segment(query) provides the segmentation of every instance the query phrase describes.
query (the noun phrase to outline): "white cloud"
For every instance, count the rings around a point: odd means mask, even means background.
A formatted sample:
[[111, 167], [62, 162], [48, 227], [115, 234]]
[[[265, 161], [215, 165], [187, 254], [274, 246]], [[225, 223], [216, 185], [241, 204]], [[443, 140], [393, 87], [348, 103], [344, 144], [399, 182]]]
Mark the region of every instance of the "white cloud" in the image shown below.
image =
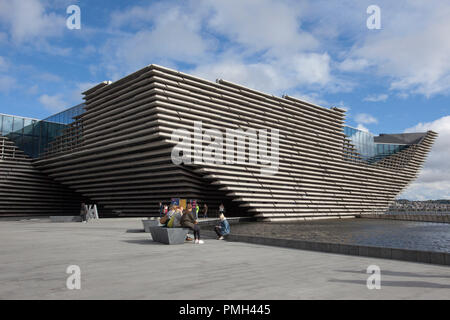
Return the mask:
[[5, 75], [0, 75], [0, 92], [7, 93], [16, 87], [17, 82], [15, 78]]
[[382, 9], [382, 30], [378, 32], [366, 32], [365, 38], [361, 43], [354, 46], [350, 55], [352, 59], [363, 59], [374, 65], [378, 76], [387, 76], [391, 90], [408, 93], [421, 94], [429, 97], [436, 94], [450, 94], [450, 36], [450, 2], [443, 0], [436, 0], [423, 2], [412, 0], [402, 2], [402, 6], [394, 2], [383, 1], [379, 4]]
[[26, 92], [28, 93], [26, 94], [35, 95], [39, 92], [39, 86], [37, 85], [32, 85], [34, 86], [29, 87]]
[[[312, 52], [321, 44], [312, 35], [301, 29], [299, 5], [294, 1], [255, 0], [245, 1], [189, 1], [170, 5], [158, 3], [147, 6], [135, 6], [125, 11], [112, 13], [110, 29], [117, 33], [117, 37], [110, 38], [101, 51], [103, 65], [113, 80], [151, 63], [155, 63], [175, 68], [183, 64], [182, 70], [210, 80], [220, 78], [278, 95], [291, 91], [314, 91], [318, 90], [334, 92], [351, 90], [354, 85], [332, 75], [330, 55], [324, 50], [320, 52]], [[136, 28], [136, 32], [129, 34], [126, 28]], [[99, 70], [93, 65], [91, 72], [95, 73]]]
[[293, 53], [301, 51], [318, 49], [319, 41], [310, 34], [301, 29], [300, 11], [299, 4], [293, 1], [253, 0], [244, 1], [238, 0], [229, 0], [225, 1], [203, 1], [202, 3], [207, 6], [211, 6], [213, 12], [212, 16], [208, 21], [208, 25], [218, 33], [224, 35], [233, 42], [244, 46], [247, 51], [256, 52], [263, 50], [268, 50], [270, 55], [283, 55], [287, 53]]
[[48, 110], [52, 112], [58, 112], [63, 110], [67, 108], [67, 104], [63, 99], [62, 95], [60, 94], [55, 95], [51, 96], [46, 94], [39, 96], [39, 100], [42, 105]]
[[365, 69], [370, 65], [368, 61], [365, 59], [357, 59], [347, 58], [342, 62], [338, 65], [338, 69], [345, 72], [350, 72], [361, 71]]
[[83, 92], [97, 85], [99, 83], [91, 82], [84, 82], [82, 83], [76, 83], [75, 85], [76, 89], [71, 92], [70, 95], [71, 102], [74, 104], [78, 104], [82, 102], [83, 101], [83, 97], [82, 92]]
[[[122, 13], [113, 13], [111, 26], [113, 30], [126, 25], [128, 27], [134, 23], [143, 24], [144, 18], [146, 24], [137, 31], [132, 33], [116, 30], [117, 37], [112, 36], [100, 50], [103, 60], [103, 64], [107, 70], [108, 75], [114, 79], [118, 78], [152, 63], [156, 63], [171, 67], [175, 67], [176, 62], [192, 64], [208, 62], [208, 55], [214, 51], [215, 43], [211, 37], [207, 37], [202, 34], [202, 19], [187, 5], [166, 6], [159, 4], [147, 6], [136, 6]], [[149, 15], [141, 14], [148, 11]]]
[[368, 130], [364, 125], [360, 124], [358, 124], [357, 127], [357, 129], [362, 131], [369, 132], [369, 128]]
[[297, 55], [292, 57], [291, 66], [296, 74], [296, 78], [298, 83], [309, 83], [314, 84], [325, 85], [331, 81], [330, 68], [330, 56], [327, 54], [322, 54], [311, 53], [307, 54]]
[[360, 114], [356, 114], [354, 118], [357, 123], [363, 124], [367, 124], [378, 123], [378, 120], [374, 117], [371, 115], [364, 113], [358, 113]]
[[48, 72], [41, 72], [35, 76], [41, 80], [48, 82], [61, 82], [62, 80], [63, 79], [59, 76]]
[[307, 93], [303, 93], [296, 91], [288, 93], [288, 95], [294, 98], [324, 107], [328, 107], [330, 104], [327, 100], [323, 99], [319, 94], [315, 92]]
[[388, 98], [389, 96], [386, 94], [376, 94], [374, 95], [369, 95], [363, 99], [363, 101], [372, 102], [385, 102]]
[[346, 105], [343, 101], [341, 101], [337, 103], [336, 106], [337, 107], [346, 111], [347, 112], [348, 112], [352, 109], [350, 107]]
[[8, 37], [8, 36], [5, 32], [1, 32], [0, 30], [0, 44], [7, 43]]
[[127, 26], [140, 27], [145, 26], [145, 22], [149, 20], [154, 19], [156, 14], [159, 10], [163, 10], [160, 5], [153, 5], [151, 6], [134, 6], [129, 9], [121, 11], [117, 11], [112, 13], [110, 19], [110, 26], [114, 29], [119, 29], [122, 27]]
[[439, 134], [417, 180], [408, 187], [398, 198], [406, 198], [414, 200], [439, 199], [450, 199], [450, 168], [448, 159], [450, 158], [450, 116], [446, 116], [431, 122], [425, 123], [421, 123], [404, 131], [406, 132], [425, 132], [429, 130], [433, 130]]
[[4, 25], [8, 28], [8, 33], [11, 39], [15, 43], [22, 43], [26, 41], [31, 41], [35, 39], [43, 39], [50, 37], [61, 35], [61, 34], [65, 27], [65, 18], [61, 15], [50, 12], [46, 12], [46, 9], [42, 1], [38, 0], [22, 0], [18, 1], [4, 0], [0, 0], [0, 23]]
[[1, 56], [0, 57], [0, 72], [8, 70], [9, 66], [9, 64], [5, 58]]
[[88, 56], [90, 56], [97, 53], [98, 50], [96, 46], [90, 45], [88, 45], [80, 50], [83, 57]]
[[280, 60], [275, 63], [266, 62], [254, 63], [246, 63], [241, 60], [226, 59], [215, 63], [202, 65], [190, 71], [192, 74], [211, 80], [220, 78], [259, 90], [279, 95], [300, 86], [304, 88], [317, 85], [321, 87], [327, 85], [331, 80], [329, 73], [329, 55], [307, 54], [304, 55], [300, 54], [290, 58], [289, 60]]

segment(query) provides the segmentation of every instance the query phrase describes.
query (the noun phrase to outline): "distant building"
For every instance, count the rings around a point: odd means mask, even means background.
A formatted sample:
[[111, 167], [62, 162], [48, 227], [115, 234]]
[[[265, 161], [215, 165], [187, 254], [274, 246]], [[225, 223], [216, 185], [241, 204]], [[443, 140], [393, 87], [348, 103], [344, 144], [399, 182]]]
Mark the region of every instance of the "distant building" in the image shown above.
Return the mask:
[[413, 201], [402, 199], [395, 201], [389, 208], [390, 211], [407, 211], [430, 212], [450, 212], [450, 200], [435, 200], [417, 201]]

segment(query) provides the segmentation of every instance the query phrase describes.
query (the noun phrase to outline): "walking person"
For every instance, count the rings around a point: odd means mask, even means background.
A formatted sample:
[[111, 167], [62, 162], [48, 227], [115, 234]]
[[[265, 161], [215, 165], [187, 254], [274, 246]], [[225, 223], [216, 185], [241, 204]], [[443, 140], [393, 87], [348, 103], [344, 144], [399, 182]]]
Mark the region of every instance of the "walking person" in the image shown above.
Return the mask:
[[215, 229], [214, 229], [217, 235], [217, 240], [223, 240], [225, 235], [228, 235], [230, 232], [230, 225], [226, 218], [225, 218], [224, 214], [220, 214], [219, 218], [220, 220], [219, 225], [215, 226]]
[[207, 218], [208, 206], [207, 207], [206, 202], [203, 207], [202, 214], [203, 212], [203, 218]]
[[87, 223], [87, 215], [88, 211], [86, 206], [84, 202], [81, 204], [80, 215], [83, 223]]
[[180, 221], [182, 227], [191, 229], [194, 233], [195, 244], [202, 244], [205, 242], [204, 241], [200, 239], [200, 228], [197, 219], [196, 221], [192, 212], [192, 205], [188, 204], [187, 208]]
[[220, 215], [225, 213], [225, 208], [223, 204], [222, 202], [219, 207], [219, 217]]

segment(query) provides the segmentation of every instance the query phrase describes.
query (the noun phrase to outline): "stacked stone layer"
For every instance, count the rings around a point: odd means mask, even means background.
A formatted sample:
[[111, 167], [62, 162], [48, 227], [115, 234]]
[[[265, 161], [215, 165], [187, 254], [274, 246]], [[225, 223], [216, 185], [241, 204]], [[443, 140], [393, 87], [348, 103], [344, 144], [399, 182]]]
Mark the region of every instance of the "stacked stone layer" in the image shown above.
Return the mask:
[[12, 141], [5, 137], [0, 137], [0, 216], [64, 215], [79, 215], [80, 211], [80, 205], [83, 200], [83, 198], [68, 188], [53, 180], [38, 170], [32, 163], [32, 159], [19, 149], [15, 145]]
[[[80, 116], [74, 130], [68, 130], [67, 134], [55, 142], [46, 156], [36, 161], [35, 165], [48, 176], [99, 204], [107, 211], [119, 211], [124, 215], [157, 214], [159, 200], [168, 201], [174, 197], [197, 199], [210, 205], [210, 212], [216, 212], [219, 203], [224, 201], [229, 214], [255, 216], [264, 220], [277, 221], [310, 217], [347, 216], [384, 212], [396, 197], [417, 175], [437, 134], [429, 131], [422, 140], [400, 152], [373, 164], [363, 162], [343, 132], [345, 112], [337, 108], [328, 109], [286, 96], [282, 98], [269, 95], [222, 80], [214, 83], [155, 65], [151, 65], [114, 83], [103, 83], [85, 92], [86, 112]], [[279, 129], [279, 167], [276, 175], [261, 174], [261, 163], [227, 164], [202, 164], [198, 163], [175, 165], [170, 156], [175, 143], [171, 138], [175, 129], [185, 129], [194, 137], [194, 122], [201, 121], [203, 129], [217, 129], [224, 133], [226, 129]]]

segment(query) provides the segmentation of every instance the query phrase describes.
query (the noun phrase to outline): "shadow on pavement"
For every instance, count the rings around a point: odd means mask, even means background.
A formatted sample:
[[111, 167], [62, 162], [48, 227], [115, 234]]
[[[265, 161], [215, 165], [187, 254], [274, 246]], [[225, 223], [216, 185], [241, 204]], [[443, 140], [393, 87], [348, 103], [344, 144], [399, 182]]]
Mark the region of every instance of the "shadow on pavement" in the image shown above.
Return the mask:
[[126, 233], [144, 233], [144, 230], [142, 229], [128, 229], [127, 228]]
[[130, 243], [133, 244], [150, 245], [161, 245], [163, 246], [164, 244], [156, 242], [150, 239], [139, 239], [137, 240], [122, 240], [122, 242]]

